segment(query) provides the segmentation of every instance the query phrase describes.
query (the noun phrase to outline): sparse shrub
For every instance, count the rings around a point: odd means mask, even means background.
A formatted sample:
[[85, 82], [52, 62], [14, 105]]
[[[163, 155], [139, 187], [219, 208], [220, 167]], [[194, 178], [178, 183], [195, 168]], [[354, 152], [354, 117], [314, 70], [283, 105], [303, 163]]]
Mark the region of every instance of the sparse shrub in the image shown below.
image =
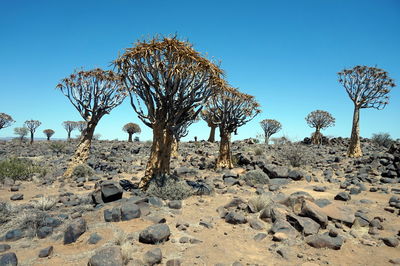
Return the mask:
[[373, 134], [371, 139], [373, 143], [378, 144], [376, 145], [382, 146], [388, 148], [389, 148], [392, 143], [393, 143], [393, 139], [391, 138], [389, 133], [375, 133], [377, 134]]
[[191, 188], [184, 180], [180, 179], [176, 176], [172, 175], [164, 175], [162, 176], [154, 177], [150, 180], [147, 191], [147, 195], [154, 196], [161, 198], [165, 200], [181, 200], [187, 198], [193, 194], [193, 190]]
[[8, 222], [11, 218], [12, 210], [12, 206], [7, 202], [0, 202], [0, 225]]
[[126, 242], [121, 245], [121, 252], [124, 265], [126, 265], [130, 262], [129, 261], [133, 259], [133, 256], [136, 251], [136, 250], [135, 246], [131, 243], [130, 242]]
[[285, 136], [283, 136], [279, 138], [275, 138], [271, 139], [274, 145], [281, 145], [290, 144], [291, 142], [289, 138]]
[[262, 155], [263, 154], [263, 150], [261, 148], [257, 148], [254, 150], [254, 154], [258, 156]]
[[249, 205], [253, 207], [253, 209], [257, 212], [259, 212], [267, 207], [271, 202], [271, 197], [266, 194], [262, 194], [249, 200]]
[[57, 199], [53, 197], [40, 197], [34, 204], [33, 203], [34, 207], [42, 211], [46, 211], [50, 210], [54, 207], [57, 202]]
[[0, 161], [0, 180], [3, 180], [5, 178], [10, 178], [16, 180], [26, 180], [32, 177], [34, 175], [33, 174], [42, 172], [42, 168], [36, 165], [31, 161], [27, 159], [15, 158], [9, 158], [4, 160]]
[[299, 167], [304, 165], [310, 161], [310, 159], [306, 151], [304, 146], [300, 144], [291, 144], [286, 146], [281, 150], [282, 156], [283, 158], [287, 160], [290, 165], [294, 167]]
[[92, 168], [85, 164], [81, 164], [77, 166], [73, 169], [72, 176], [75, 177], [88, 177], [94, 174], [94, 170]]
[[64, 151], [66, 144], [63, 142], [59, 141], [57, 142], [53, 142], [49, 144], [49, 146], [50, 150], [58, 155], [62, 152]]
[[14, 221], [18, 228], [20, 228], [26, 232], [26, 236], [31, 238], [35, 237], [39, 228], [46, 225], [45, 220], [48, 215], [43, 211], [39, 211], [25, 210], [16, 215]]

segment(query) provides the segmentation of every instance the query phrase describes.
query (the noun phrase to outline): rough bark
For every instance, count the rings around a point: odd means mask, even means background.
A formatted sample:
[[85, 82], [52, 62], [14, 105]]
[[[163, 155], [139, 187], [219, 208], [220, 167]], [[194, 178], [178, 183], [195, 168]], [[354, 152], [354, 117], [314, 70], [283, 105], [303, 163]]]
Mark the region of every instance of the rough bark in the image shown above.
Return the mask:
[[133, 134], [132, 133], [128, 133], [128, 142], [132, 142], [132, 136]]
[[76, 150], [72, 158], [71, 157], [71, 161], [68, 165], [66, 172], [64, 173], [64, 177], [71, 177], [74, 169], [77, 166], [86, 162], [89, 158], [91, 145], [95, 129], [97, 122], [89, 122], [86, 130], [84, 131]]
[[230, 147], [231, 137], [231, 133], [227, 132], [221, 131], [220, 135], [221, 139], [220, 143], [219, 156], [217, 160], [216, 167], [219, 168], [219, 167], [224, 168], [229, 168], [229, 169], [233, 168], [233, 164], [231, 154]]
[[215, 143], [215, 134], [216, 126], [210, 126], [211, 130], [210, 129], [210, 134], [208, 140], [208, 141], [213, 143], [214, 141]]
[[50, 136], [47, 136], [47, 141], [50, 141]]
[[178, 154], [179, 143], [177, 139], [175, 138], [173, 138], [173, 140], [171, 150], [171, 157], [176, 157], [174, 158], [178, 157], [179, 153]]
[[322, 134], [320, 133], [320, 129], [318, 128], [316, 128], [316, 131], [312, 134], [311, 139], [311, 143], [317, 145], [323, 144], [322, 143]]
[[171, 148], [173, 141], [173, 135], [168, 129], [164, 129], [163, 126], [155, 125], [153, 128], [153, 141], [151, 149], [150, 157], [146, 167], [145, 176], [140, 180], [139, 187], [146, 189], [150, 180], [151, 180], [153, 176], [157, 176], [171, 173], [170, 172], [170, 168]]
[[67, 141], [70, 141], [71, 137], [71, 131], [67, 131]]
[[30, 144], [33, 144], [34, 140], [34, 134], [31, 130], [30, 137]]
[[358, 157], [362, 156], [362, 152], [361, 147], [359, 135], [360, 134], [359, 123], [359, 118], [360, 108], [356, 105], [354, 109], [353, 122], [350, 143], [347, 156], [352, 157]]
[[269, 140], [270, 136], [266, 135], [265, 138], [265, 144], [268, 145], [269, 145]]

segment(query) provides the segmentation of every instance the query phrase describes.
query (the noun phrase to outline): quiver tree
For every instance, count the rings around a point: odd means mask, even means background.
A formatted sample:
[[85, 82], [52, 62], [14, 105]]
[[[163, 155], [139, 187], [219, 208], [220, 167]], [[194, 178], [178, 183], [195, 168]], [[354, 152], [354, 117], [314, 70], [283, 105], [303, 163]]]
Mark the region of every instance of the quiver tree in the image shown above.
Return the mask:
[[[179, 129], [174, 132], [172, 145], [171, 150], [171, 156], [174, 157], [178, 157], [178, 152], [180, 139], [187, 136], [188, 134], [188, 127], [192, 124], [199, 121], [199, 117], [196, 117], [194, 120], [186, 121]], [[197, 137], [193, 137], [195, 138], [195, 141], [197, 141]], [[191, 113], [194, 111], [192, 110], [188, 112]]]
[[322, 142], [322, 138], [323, 136], [320, 131], [323, 129], [330, 127], [335, 125], [335, 119], [329, 112], [321, 110], [316, 110], [307, 115], [305, 119], [307, 123], [311, 128], [315, 128], [315, 131], [312, 135], [311, 139], [311, 143], [314, 144], [320, 145]]
[[54, 135], [55, 131], [51, 129], [47, 129], [43, 130], [43, 132], [47, 138], [48, 141], [50, 141], [50, 138]]
[[202, 110], [201, 115], [202, 119], [207, 123], [208, 127], [210, 127], [210, 132], [208, 140], [210, 142], [215, 142], [215, 131], [218, 126], [218, 125], [213, 123], [214, 120], [215, 122], [215, 118], [213, 116], [215, 112], [215, 110], [209, 109], [207, 108]]
[[139, 125], [135, 123], [128, 123], [124, 125], [123, 130], [123, 131], [128, 133], [128, 142], [132, 142], [132, 135], [137, 133], [141, 133], [141, 129]]
[[24, 126], [29, 130], [30, 134], [30, 144], [33, 144], [34, 140], [34, 134], [36, 130], [41, 124], [41, 122], [37, 120], [27, 120], [26, 122], [25, 120]]
[[387, 72], [381, 69], [375, 67], [361, 66], [356, 66], [351, 69], [345, 69], [338, 73], [339, 81], [345, 88], [348, 95], [354, 104], [353, 122], [350, 143], [348, 151], [348, 157], [358, 157], [362, 156], [361, 146], [359, 136], [360, 132], [359, 125], [359, 117], [360, 109], [365, 108], [374, 108], [380, 110], [384, 108], [389, 103], [389, 97], [388, 95], [391, 89], [396, 86], [393, 79], [389, 77]]
[[91, 144], [95, 129], [98, 123], [103, 116], [110, 113], [112, 109], [121, 104], [126, 96], [126, 89], [121, 81], [121, 77], [112, 71], [106, 71], [98, 68], [87, 71], [76, 71], [68, 77], [64, 79], [57, 86], [61, 91], [78, 111], [87, 124], [76, 150], [70, 162], [67, 170], [63, 175], [67, 177], [71, 176], [74, 167], [78, 165], [86, 162], [89, 157]]
[[15, 122], [11, 116], [5, 113], [0, 113], [0, 130], [2, 129], [10, 126]]
[[261, 121], [260, 124], [264, 132], [265, 142], [268, 146], [269, 143], [269, 140], [271, 136], [281, 130], [282, 126], [280, 122], [276, 120], [270, 119], [265, 119]]
[[152, 177], [159, 176], [164, 176], [170, 173], [171, 146], [173, 141], [173, 136], [177, 134], [186, 123], [195, 119], [201, 110], [203, 105], [215, 90], [222, 85], [223, 81], [220, 77], [222, 73], [221, 69], [194, 50], [189, 42], [179, 40], [175, 37], [172, 38], [155, 38], [149, 41], [139, 41], [131, 48], [126, 49], [125, 53], [114, 62], [115, 66], [122, 77], [129, 92], [131, 105], [145, 125], [153, 129], [153, 139], [150, 156], [146, 168], [145, 175], [140, 182], [141, 187], [146, 188]]
[[25, 127], [17, 127], [15, 128], [14, 129], [14, 134], [18, 136], [19, 136], [21, 143], [24, 140], [25, 136], [29, 133], [29, 129]]
[[218, 125], [221, 139], [220, 142], [219, 155], [216, 163], [216, 167], [229, 168], [233, 168], [232, 158], [230, 149], [231, 141], [231, 135], [234, 131], [236, 133], [238, 128], [242, 126], [254, 118], [260, 112], [259, 105], [254, 99], [254, 97], [240, 92], [231, 88], [229, 88], [213, 96], [207, 104], [207, 109], [215, 111], [213, 118], [213, 123]]
[[87, 122], [85, 121], [77, 121], [76, 123], [76, 127], [80, 133], [82, 137], [82, 135], [84, 130], [85, 130], [87, 126]]
[[77, 122], [73, 121], [64, 121], [62, 124], [62, 125], [67, 132], [67, 140], [68, 142], [71, 138], [71, 132], [77, 128]]

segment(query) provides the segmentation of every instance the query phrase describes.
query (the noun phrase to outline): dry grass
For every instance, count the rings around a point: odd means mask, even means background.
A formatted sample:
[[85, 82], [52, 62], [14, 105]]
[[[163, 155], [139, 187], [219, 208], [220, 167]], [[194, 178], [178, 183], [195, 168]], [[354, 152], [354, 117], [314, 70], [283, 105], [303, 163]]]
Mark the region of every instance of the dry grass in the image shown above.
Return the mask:
[[252, 198], [249, 201], [249, 205], [253, 206], [256, 211], [258, 212], [266, 208], [271, 202], [272, 201], [270, 196], [266, 195], [267, 194], [262, 194], [262, 195]]
[[54, 207], [57, 202], [57, 199], [53, 197], [43, 197], [45, 196], [41, 197], [35, 202], [33, 204], [35, 208], [40, 210], [42, 211], [46, 211], [50, 210]]
[[129, 263], [129, 261], [133, 259], [134, 252], [136, 252], [136, 249], [134, 245], [128, 241], [121, 245], [121, 252], [123, 260], [123, 262], [125, 265]]

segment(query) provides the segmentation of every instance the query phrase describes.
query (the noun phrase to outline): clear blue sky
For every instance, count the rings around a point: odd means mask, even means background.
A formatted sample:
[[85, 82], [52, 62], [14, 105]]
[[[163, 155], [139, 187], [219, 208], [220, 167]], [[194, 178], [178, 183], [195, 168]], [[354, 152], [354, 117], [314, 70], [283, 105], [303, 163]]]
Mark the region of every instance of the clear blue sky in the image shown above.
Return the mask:
[[[82, 120], [78, 113], [64, 96], [54, 88], [60, 80], [79, 67], [89, 68], [98, 67], [107, 68], [117, 55], [138, 39], [159, 34], [177, 34], [193, 43], [197, 50], [221, 61], [229, 83], [247, 93], [255, 96], [264, 111], [251, 122], [239, 129], [234, 139], [252, 137], [262, 132], [258, 122], [266, 118], [278, 119], [284, 128], [277, 136], [285, 135], [297, 141], [309, 135], [314, 130], [307, 126], [304, 117], [313, 110], [320, 109], [330, 112], [336, 119], [336, 126], [322, 132], [327, 135], [349, 137], [351, 129], [353, 106], [344, 89], [337, 81], [337, 71], [360, 64], [384, 68], [400, 86], [400, 0], [334, 0], [252, 1], [130, 1], [126, 0], [60, 1], [2, 0], [0, 6], [0, 111], [11, 115], [17, 121], [12, 127], [0, 130], [0, 137], [13, 136], [13, 128], [21, 126], [25, 120], [32, 119], [40, 120], [42, 124], [36, 135], [43, 138], [42, 130], [50, 128], [56, 131], [55, 138], [64, 138], [67, 134], [60, 124], [67, 120]], [[372, 133], [389, 132], [393, 138], [400, 138], [400, 87], [392, 89], [390, 103], [384, 110], [364, 109], [361, 113], [361, 136], [370, 137]], [[127, 101], [101, 120], [96, 132], [108, 139], [125, 139], [126, 135], [121, 129], [126, 122], [138, 122], [142, 128], [141, 140], [152, 139], [151, 130], [141, 123]], [[190, 127], [190, 132], [186, 140], [196, 136], [200, 139], [207, 139], [209, 131], [204, 122], [200, 122]]]

